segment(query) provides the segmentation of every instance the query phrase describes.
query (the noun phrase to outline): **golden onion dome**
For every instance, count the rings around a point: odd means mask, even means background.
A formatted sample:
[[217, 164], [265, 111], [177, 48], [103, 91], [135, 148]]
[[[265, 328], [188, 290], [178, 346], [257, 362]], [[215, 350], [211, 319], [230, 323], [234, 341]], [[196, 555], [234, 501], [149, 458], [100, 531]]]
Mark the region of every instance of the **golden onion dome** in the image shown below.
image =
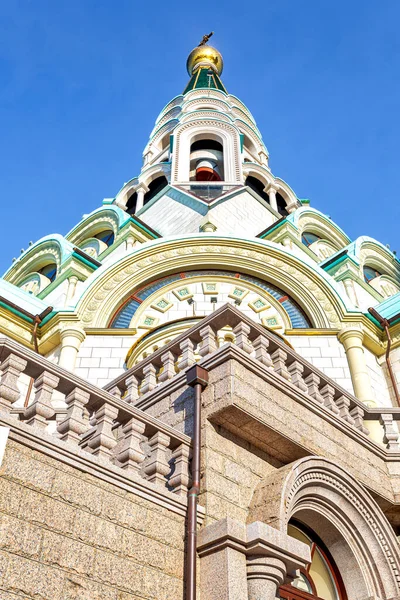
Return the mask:
[[196, 69], [199, 65], [212, 68], [218, 75], [221, 75], [223, 68], [223, 58], [219, 51], [213, 47], [208, 45], [201, 45], [193, 49], [189, 55], [187, 61], [187, 70], [190, 77]]

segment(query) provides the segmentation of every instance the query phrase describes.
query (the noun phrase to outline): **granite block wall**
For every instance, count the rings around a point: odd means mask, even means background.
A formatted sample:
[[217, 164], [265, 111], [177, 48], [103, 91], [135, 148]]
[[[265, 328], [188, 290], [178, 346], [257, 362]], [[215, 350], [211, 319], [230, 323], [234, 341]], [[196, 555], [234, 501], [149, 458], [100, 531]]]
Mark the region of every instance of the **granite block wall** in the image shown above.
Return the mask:
[[13, 441], [8, 441], [0, 477], [0, 595], [1, 600], [18, 598], [52, 600], [176, 600], [183, 597], [184, 518], [152, 502], [120, 489]]

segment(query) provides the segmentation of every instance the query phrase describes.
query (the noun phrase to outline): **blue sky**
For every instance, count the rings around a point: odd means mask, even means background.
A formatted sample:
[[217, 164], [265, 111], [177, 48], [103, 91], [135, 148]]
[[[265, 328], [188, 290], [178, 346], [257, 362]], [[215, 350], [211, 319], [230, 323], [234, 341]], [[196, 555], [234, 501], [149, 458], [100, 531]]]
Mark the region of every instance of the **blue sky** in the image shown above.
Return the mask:
[[224, 55], [225, 69], [222, 78], [227, 89], [244, 101], [254, 116], [268, 148], [272, 172], [286, 180], [300, 198], [310, 198], [312, 205], [331, 216], [352, 238], [367, 234], [400, 251], [397, 245], [399, 220], [400, 56], [400, 2], [389, 0], [380, 3], [370, 0], [276, 0], [245, 2], [142, 2], [123, 0], [3, 0], [0, 9], [0, 163], [3, 249], [0, 255], [0, 272], [4, 272], [28, 242], [54, 232], [65, 234], [84, 215], [100, 205], [104, 197], [111, 197], [140, 170], [141, 154], [157, 116], [165, 104], [184, 89], [188, 78], [185, 69], [186, 56], [205, 34], [214, 29], [213, 43]]

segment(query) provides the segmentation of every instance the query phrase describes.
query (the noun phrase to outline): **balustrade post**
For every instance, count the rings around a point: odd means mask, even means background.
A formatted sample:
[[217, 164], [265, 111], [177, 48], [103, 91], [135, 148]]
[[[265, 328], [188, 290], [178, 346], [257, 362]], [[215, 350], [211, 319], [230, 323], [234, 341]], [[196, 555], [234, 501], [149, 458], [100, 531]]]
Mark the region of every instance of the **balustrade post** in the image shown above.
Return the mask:
[[335, 402], [339, 410], [339, 416], [345, 421], [352, 425], [356, 424], [355, 423], [354, 420], [350, 415], [350, 399], [343, 395], [342, 394]]
[[139, 388], [139, 383], [136, 375], [132, 374], [126, 378], [127, 393], [125, 399], [127, 403], [134, 404], [139, 397], [138, 386]]
[[141, 388], [141, 393], [144, 394], [152, 390], [156, 387], [157, 383], [156, 372], [157, 372], [155, 366], [151, 363], [143, 366], [144, 379]]
[[186, 496], [188, 491], [190, 480], [189, 464], [190, 448], [186, 444], [182, 444], [176, 448], [172, 454], [175, 468], [172, 476], [169, 481], [169, 485], [173, 488], [173, 492], [181, 496]]
[[18, 381], [21, 374], [25, 369], [27, 365], [27, 361], [14, 354], [10, 354], [1, 364], [0, 368], [1, 372], [0, 389], [0, 412], [10, 413], [12, 406], [20, 397], [20, 391], [18, 387]]
[[259, 335], [253, 342], [253, 347], [255, 351], [255, 359], [260, 362], [269, 369], [273, 369], [273, 362], [271, 357], [268, 351], [270, 343], [268, 339], [262, 335]]
[[166, 485], [167, 481], [167, 476], [170, 471], [170, 467], [166, 457], [166, 455], [170, 442], [170, 437], [162, 432], [159, 431], [150, 438], [149, 442], [151, 455], [149, 460], [144, 469], [148, 480], [157, 484]]
[[76, 387], [66, 398], [65, 401], [67, 405], [67, 416], [58, 425], [57, 430], [60, 435], [60, 439], [67, 442], [79, 443], [81, 435], [88, 429], [89, 425], [88, 419], [85, 413], [85, 407], [90, 398], [90, 394]]
[[313, 372], [312, 372], [305, 378], [305, 382], [308, 388], [308, 395], [310, 396], [320, 404], [324, 404], [324, 399], [320, 393], [319, 389], [320, 383], [320, 377]]
[[88, 441], [88, 447], [93, 455], [103, 458], [110, 458], [113, 449], [117, 442], [112, 430], [114, 420], [116, 420], [118, 416], [118, 409], [110, 404], [105, 403], [95, 412], [96, 426], [95, 432]]
[[163, 382], [168, 380], [175, 376], [175, 357], [171, 351], [168, 351], [161, 355], [161, 359], [163, 368], [162, 372], [159, 376], [159, 382]]
[[327, 384], [321, 389], [320, 390], [321, 396], [323, 397], [324, 401], [324, 405], [335, 414], [339, 414], [339, 408], [336, 406], [334, 398], [335, 396], [335, 389], [332, 385]]
[[235, 336], [235, 345], [244, 351], [249, 354], [252, 352], [252, 346], [249, 340], [248, 336], [251, 330], [250, 326], [246, 323], [242, 322], [238, 322], [240, 323], [234, 328], [233, 327], [233, 332]]
[[141, 447], [142, 436], [143, 436], [145, 429], [145, 423], [141, 422], [135, 417], [133, 417], [121, 428], [124, 435], [124, 441], [120, 451], [117, 456], [117, 460], [121, 463], [121, 467], [127, 471], [133, 473], [138, 473], [141, 465], [145, 458], [145, 454]]
[[202, 343], [200, 348], [199, 348], [198, 352], [202, 357], [212, 353], [217, 349], [216, 334], [213, 328], [209, 324], [203, 328], [199, 332], [202, 339]]
[[398, 451], [400, 449], [399, 440], [399, 432], [394, 422], [392, 414], [384, 413], [380, 415], [380, 424], [383, 426], [384, 432], [383, 442], [385, 443], [388, 450]]
[[35, 426], [41, 429], [46, 429], [49, 420], [55, 415], [55, 411], [52, 405], [51, 401], [54, 389], [56, 389], [59, 382], [59, 378], [52, 374], [46, 371], [44, 371], [39, 377], [35, 379], [34, 385], [36, 390], [33, 402], [24, 410], [24, 418], [28, 425]]
[[287, 353], [283, 350], [281, 348], [277, 348], [271, 356], [273, 363], [275, 372], [285, 379], [290, 381], [291, 377], [286, 365], [287, 359]]
[[120, 388], [116, 385], [114, 386], [107, 391], [116, 398], [120, 400], [122, 396], [122, 392]]
[[193, 365], [195, 363], [194, 354], [194, 345], [191, 339], [187, 338], [180, 343], [180, 349], [182, 353], [182, 357], [178, 364], [179, 369], [182, 370]]
[[305, 382], [303, 378], [304, 366], [299, 362], [295, 360], [294, 362], [289, 365], [288, 369], [289, 375], [290, 373], [292, 383], [299, 389], [304, 392], [308, 394], [308, 387]]
[[364, 411], [360, 406], [356, 405], [350, 411], [350, 416], [353, 418], [355, 427], [367, 435], [369, 435], [369, 431], [363, 424]]

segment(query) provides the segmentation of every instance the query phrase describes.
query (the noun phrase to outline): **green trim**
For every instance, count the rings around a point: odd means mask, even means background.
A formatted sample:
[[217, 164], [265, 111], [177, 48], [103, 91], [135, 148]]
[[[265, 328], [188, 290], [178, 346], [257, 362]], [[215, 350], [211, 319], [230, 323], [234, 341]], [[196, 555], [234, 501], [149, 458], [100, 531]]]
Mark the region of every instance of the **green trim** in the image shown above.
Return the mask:
[[33, 324], [33, 319], [28, 317], [23, 313], [13, 308], [7, 304], [1, 301], [0, 302], [0, 306], [4, 308], [10, 312], [21, 318], [27, 322]]
[[170, 137], [170, 153], [172, 153], [173, 152], [174, 138], [173, 134], [171, 134]]
[[93, 270], [95, 270], [99, 268], [99, 266], [86, 259], [77, 253], [73, 251], [72, 256], [80, 261]]
[[244, 142], [244, 134], [241, 133], [240, 136], [240, 151], [243, 152]]
[[270, 229], [265, 233], [261, 236], [258, 235], [259, 239], [264, 239], [268, 236], [274, 231], [279, 228], [284, 224], [288, 222], [287, 221], [285, 217], [284, 219], [277, 222], [275, 226]]

